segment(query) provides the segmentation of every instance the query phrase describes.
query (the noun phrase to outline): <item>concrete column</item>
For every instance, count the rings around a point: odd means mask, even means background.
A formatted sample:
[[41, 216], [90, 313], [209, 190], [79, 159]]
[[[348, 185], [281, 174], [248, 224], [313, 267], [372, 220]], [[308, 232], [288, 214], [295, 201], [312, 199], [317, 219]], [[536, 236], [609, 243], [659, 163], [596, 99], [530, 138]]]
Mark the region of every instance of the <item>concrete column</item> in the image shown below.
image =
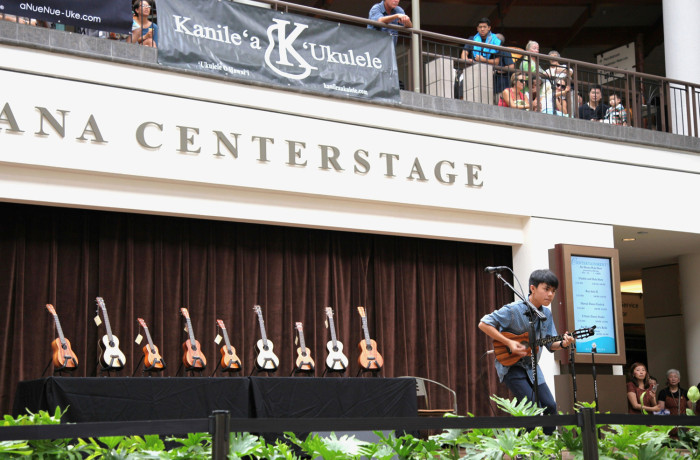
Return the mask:
[[[700, 62], [697, 58], [700, 54], [700, 29], [697, 24], [700, 17], [700, 0], [663, 0], [664, 51], [665, 55], [666, 76], [671, 79], [681, 80], [698, 84], [700, 80]], [[685, 89], [672, 85], [670, 99], [671, 105], [669, 115], [673, 124], [674, 133], [689, 135], [698, 135], [693, 130], [691, 120], [688, 120]], [[695, 113], [696, 118], [700, 113]]]
[[687, 254], [679, 257], [680, 292], [684, 326], [685, 330], [686, 355], [687, 359], [688, 381], [689, 386], [696, 385], [700, 382], [700, 326], [700, 282], [700, 254]]
[[[559, 243], [610, 248], [614, 246], [613, 228], [609, 225], [590, 224], [586, 223], [537, 218], [529, 218], [524, 227], [524, 244], [513, 249], [513, 269], [527, 295], [528, 288], [527, 284], [530, 273], [535, 270], [549, 267], [549, 250]], [[554, 360], [554, 356], [545, 349], [539, 362], [546, 382], [554, 395], [554, 375], [560, 373], [559, 364]], [[518, 287], [517, 280], [513, 286]]]

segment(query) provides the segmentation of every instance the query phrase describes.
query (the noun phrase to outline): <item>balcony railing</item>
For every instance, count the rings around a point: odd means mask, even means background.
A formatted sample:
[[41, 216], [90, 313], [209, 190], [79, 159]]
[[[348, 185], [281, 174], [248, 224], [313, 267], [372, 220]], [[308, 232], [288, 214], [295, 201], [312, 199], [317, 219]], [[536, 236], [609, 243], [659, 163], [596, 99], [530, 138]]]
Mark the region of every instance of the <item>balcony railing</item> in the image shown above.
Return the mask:
[[[700, 99], [700, 85], [653, 75], [623, 70], [560, 57], [554, 57], [501, 46], [487, 45], [464, 39], [421, 30], [382, 24], [362, 18], [275, 0], [256, 0], [260, 4], [265, 4], [274, 9], [365, 27], [369, 24], [396, 29], [399, 35], [396, 50], [399, 79], [403, 89], [440, 97], [461, 99], [475, 103], [505, 105], [504, 110], [520, 109], [573, 118], [583, 118], [593, 110], [598, 122], [628, 126], [695, 137], [699, 137]], [[514, 58], [514, 66], [475, 64], [461, 58], [464, 47], [479, 46], [495, 50], [499, 54], [508, 53]], [[617, 94], [623, 107], [610, 113], [597, 105], [598, 100], [591, 98], [591, 92], [597, 95], [596, 88], [600, 90], [601, 103], [608, 105], [610, 95]], [[523, 90], [509, 90], [511, 79], [516, 73], [525, 80]], [[515, 101], [511, 105], [503, 102], [503, 85]]]

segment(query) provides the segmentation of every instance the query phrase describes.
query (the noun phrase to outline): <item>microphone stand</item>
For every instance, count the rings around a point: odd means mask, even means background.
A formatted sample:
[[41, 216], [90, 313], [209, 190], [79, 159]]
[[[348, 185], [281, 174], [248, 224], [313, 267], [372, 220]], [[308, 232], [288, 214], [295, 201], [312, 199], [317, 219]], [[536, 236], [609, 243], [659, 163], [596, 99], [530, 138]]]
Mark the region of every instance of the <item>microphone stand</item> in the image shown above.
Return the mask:
[[519, 298], [529, 307], [528, 315], [529, 321], [530, 331], [528, 340], [531, 353], [531, 368], [533, 373], [534, 387], [534, 402], [536, 406], [539, 406], [538, 378], [537, 365], [535, 320], [546, 320], [546, 316], [540, 311], [526, 298], [520, 293], [506, 280], [502, 277], [500, 273], [496, 273], [496, 277], [500, 280]]
[[598, 399], [597, 376], [596, 368], [595, 363], [595, 356], [597, 352], [595, 342], [592, 345], [591, 360], [592, 358], [592, 373], [594, 388], [594, 398], [596, 411], [599, 411]]
[[[596, 344], [592, 343], [591, 357], [592, 359], [592, 373], [594, 389], [594, 396], [595, 408], [596, 412], [599, 412], [598, 395], [597, 379], [597, 375], [595, 363], [595, 355], [597, 352]], [[600, 439], [601, 433], [600, 428], [596, 429], [596, 434], [599, 440]]]
[[577, 386], [575, 366], [575, 352], [576, 346], [574, 341], [570, 345], [570, 359], [572, 379], [573, 391], [573, 407], [575, 411], [577, 401]]

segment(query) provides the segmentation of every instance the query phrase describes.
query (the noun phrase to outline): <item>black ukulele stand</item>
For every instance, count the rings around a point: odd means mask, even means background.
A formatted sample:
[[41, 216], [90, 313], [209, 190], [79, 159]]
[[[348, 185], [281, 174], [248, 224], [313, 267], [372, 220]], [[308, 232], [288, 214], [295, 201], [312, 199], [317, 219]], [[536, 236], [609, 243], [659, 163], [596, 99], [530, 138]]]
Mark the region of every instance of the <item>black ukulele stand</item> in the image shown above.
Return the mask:
[[[344, 367], [341, 369], [334, 369], [327, 366], [326, 366], [323, 373], [321, 377], [326, 377], [327, 373], [329, 376], [340, 377], [344, 377], [347, 370], [348, 369]], [[333, 374], [337, 374], [338, 375], [333, 375]]]
[[[77, 368], [77, 363], [72, 356], [66, 356], [64, 365], [60, 367], [54, 367], [53, 375], [59, 374], [57, 376], [62, 376], [64, 371], [70, 373]], [[43, 377], [46, 373], [53, 362], [53, 358], [50, 358], [41, 376]], [[67, 364], [69, 360], [76, 364], [72, 367], [68, 367]]]
[[[157, 360], [152, 366], [148, 367], [144, 365], [144, 367], [142, 370], [142, 376], [148, 375], [150, 378], [154, 373], [164, 371], [166, 367], [165, 363], [161, 360]], [[133, 378], [136, 374], [142, 363], [144, 363], [144, 356], [141, 357], [132, 375]], [[160, 368], [156, 367], [156, 362], [160, 362], [163, 366]]]
[[116, 358], [118, 363], [123, 365], [115, 367], [111, 365], [103, 366], [101, 362], [98, 361], [98, 374], [107, 374], [107, 377], [112, 377], [111, 372], [118, 372], [124, 368], [124, 363], [115, 356], [113, 356], [110, 361], [110, 365]]
[[[194, 365], [198, 359], [203, 366], [201, 367], [192, 366], [188, 366], [184, 367], [184, 371], [183, 376], [185, 376], [188, 372], [190, 377], [194, 377], [196, 372], [198, 375], [196, 376], [202, 377], [202, 374], [206, 367], [203, 362], [199, 356], [195, 356], [192, 360]], [[181, 362], [175, 375], [179, 375], [181, 370], [182, 370], [185, 363]]]
[[[264, 362], [262, 366], [259, 366], [256, 358], [252, 371], [248, 376], [257, 376], [259, 373], [264, 372], [266, 373], [268, 377], [275, 373], [279, 369], [272, 358], [264, 357]], [[267, 368], [268, 364], [272, 364], [272, 368], [270, 369]]]
[[360, 368], [357, 375], [358, 377], [362, 376], [363, 378], [367, 373], [371, 373], [373, 377], [378, 377], [381, 370], [381, 367], [374, 360], [374, 358], [370, 358], [370, 361], [367, 368], [361, 367]]
[[[295, 366], [290, 375], [291, 377], [295, 377], [299, 374], [303, 376], [313, 376], [315, 373], [315, 369], [314, 365], [309, 362], [303, 362], [299, 367]], [[304, 365], [310, 367], [309, 369], [303, 369]]]
[[98, 373], [103, 374], [107, 373], [106, 374], [107, 378], [112, 376], [111, 372], [117, 372], [123, 368], [118, 368], [110, 366], [105, 367], [100, 364], [98, 368]]
[[217, 365], [211, 375], [214, 376], [219, 368], [221, 367], [221, 372], [231, 375], [231, 374], [241, 372], [242, 368], [240, 361], [230, 362], [227, 367], [222, 367], [219, 360], [217, 360]]
[[[256, 364], [251, 371], [252, 372], [248, 375], [251, 376], [258, 376], [259, 374], [264, 372], [268, 377], [275, 375], [273, 374], [279, 369], [277, 368], [271, 369], [259, 368]], [[266, 359], [266, 363], [267, 365], [267, 361]]]

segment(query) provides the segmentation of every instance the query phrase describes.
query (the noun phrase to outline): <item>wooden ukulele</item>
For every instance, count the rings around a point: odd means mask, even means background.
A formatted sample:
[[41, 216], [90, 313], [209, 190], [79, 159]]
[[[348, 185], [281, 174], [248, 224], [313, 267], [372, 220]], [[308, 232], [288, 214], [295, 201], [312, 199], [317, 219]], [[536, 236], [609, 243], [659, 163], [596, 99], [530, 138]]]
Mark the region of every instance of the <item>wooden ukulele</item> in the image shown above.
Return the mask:
[[329, 322], [329, 327], [331, 335], [331, 341], [327, 342], [328, 355], [326, 359], [326, 365], [328, 370], [331, 371], [341, 372], [346, 370], [349, 363], [348, 358], [343, 353], [343, 344], [337, 340], [333, 317], [333, 311], [331, 307], [327, 307], [325, 310], [326, 315]]
[[106, 308], [105, 303], [102, 297], [96, 297], [96, 301], [102, 312], [107, 333], [102, 338], [99, 342], [99, 346], [103, 350], [103, 354], [100, 357], [100, 362], [103, 370], [120, 370], [126, 365], [126, 358], [124, 354], [119, 348], [119, 340], [117, 336], [113, 334], [111, 328]]
[[187, 308], [181, 308], [181, 312], [186, 320], [189, 337], [182, 345], [183, 353], [182, 361], [187, 371], [197, 370], [202, 372], [206, 367], [206, 359], [201, 350], [201, 345], [195, 338], [191, 322]]
[[370, 339], [364, 307], [358, 305], [358, 311], [362, 319], [362, 325], [365, 338], [357, 345], [360, 351], [360, 355], [358, 359], [358, 363], [362, 369], [376, 371], [382, 368], [383, 364], [383, 358], [377, 350], [377, 343], [372, 339]]
[[144, 357], [144, 365], [146, 370], [163, 370], [166, 366], [159, 352], [158, 348], [154, 344], [148, 328], [145, 321], [141, 318], [137, 318], [138, 322], [143, 328], [145, 332], [148, 344], [143, 347]]
[[299, 339], [299, 345], [300, 345], [297, 349], [297, 358], [295, 362], [296, 371], [303, 372], [310, 372], [314, 370], [315, 364], [311, 356], [310, 349], [306, 347], [303, 332], [303, 326], [301, 322], [296, 322], [295, 327], [298, 333]]
[[231, 346], [226, 328], [224, 323], [221, 319], [217, 319], [217, 323], [225, 340], [225, 345], [221, 347], [220, 351], [222, 356], [220, 364], [224, 371], [237, 371], [241, 369], [241, 365], [240, 360], [236, 354], [235, 348]]
[[[518, 335], [505, 331], [501, 333], [508, 339], [517, 341], [527, 347], [527, 354], [523, 356], [514, 355], [508, 346], [497, 340], [493, 341], [495, 356], [498, 361], [505, 366], [510, 366], [516, 363], [525, 356], [531, 356], [531, 350], [529, 347], [529, 333], [525, 333]], [[592, 327], [579, 329], [569, 334], [578, 340], [593, 336], [596, 325]], [[540, 346], [547, 345], [564, 339], [564, 335], [549, 336], [535, 340], [536, 350], [537, 352]]]
[[77, 357], [73, 351], [69, 340], [65, 338], [56, 312], [52, 304], [46, 304], [47, 309], [53, 317], [58, 334], [59, 337], [52, 341], [53, 357], [52, 357], [54, 365], [57, 370], [74, 370], [78, 365], [78, 361]]
[[278, 357], [274, 354], [273, 349], [274, 345], [271, 341], [267, 339], [261, 308], [259, 305], [255, 305], [254, 308], [258, 318], [262, 338], [258, 340], [255, 347], [258, 354], [255, 361], [256, 367], [261, 371], [276, 371], [280, 363]]

